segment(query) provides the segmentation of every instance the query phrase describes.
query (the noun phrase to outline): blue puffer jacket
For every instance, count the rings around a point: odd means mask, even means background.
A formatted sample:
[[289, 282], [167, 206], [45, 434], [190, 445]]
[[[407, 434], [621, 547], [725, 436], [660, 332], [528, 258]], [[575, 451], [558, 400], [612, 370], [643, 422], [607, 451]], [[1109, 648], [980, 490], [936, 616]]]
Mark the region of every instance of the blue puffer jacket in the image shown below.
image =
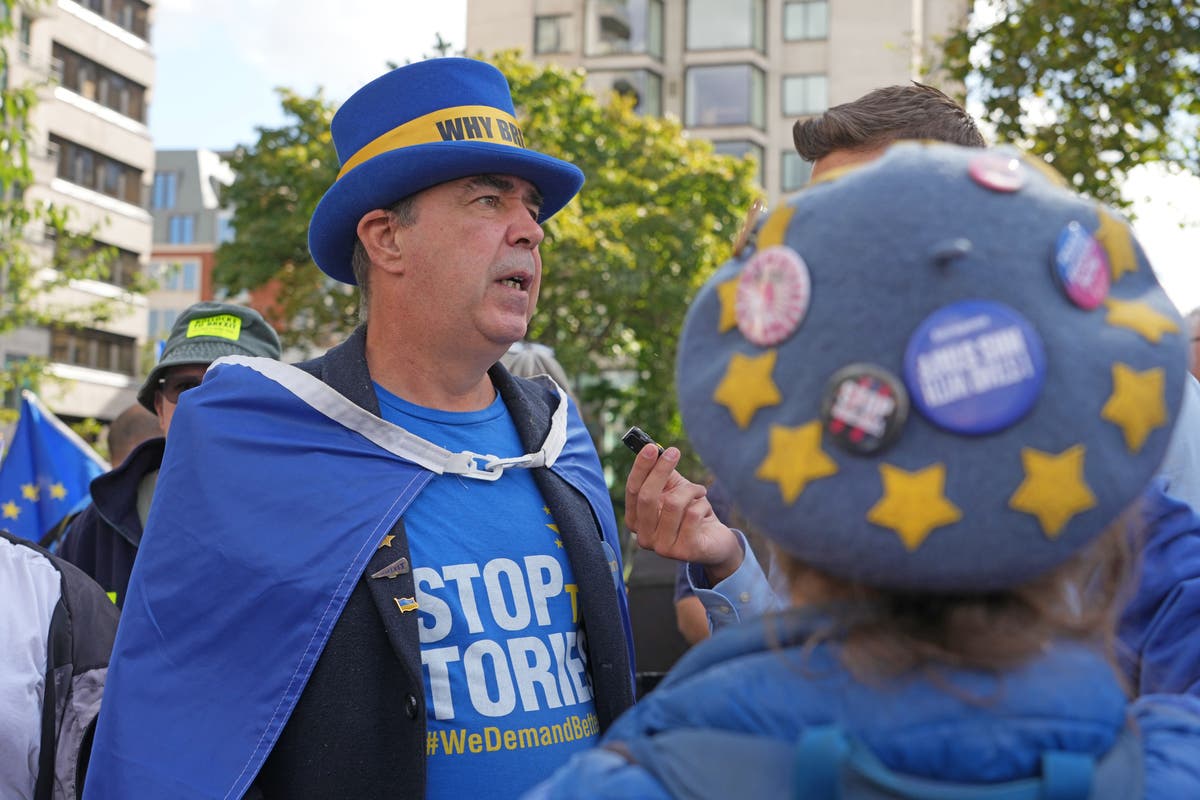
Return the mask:
[[[911, 795], [962, 798], [950, 784], [996, 784], [1034, 778], [1042, 774], [1044, 753], [1086, 755], [1098, 768], [1090, 797], [1200, 798], [1200, 700], [1190, 696], [1148, 695], [1128, 703], [1113, 671], [1100, 655], [1076, 644], [1060, 643], [1036, 660], [1000, 677], [965, 669], [874, 685], [858, 682], [838, 663], [836, 643], [825, 643], [806, 651], [802, 644], [821, 622], [813, 614], [794, 610], [723, 631], [688, 653], [655, 691], [619, 719], [603, 738], [601, 747], [576, 757], [530, 795], [536, 798], [595, 797], [786, 797], [796, 791], [796, 744], [813, 731], [835, 726], [884, 771], [899, 774], [924, 787], [939, 785], [943, 793]], [[843, 796], [907, 796], [900, 794], [850, 795]]]

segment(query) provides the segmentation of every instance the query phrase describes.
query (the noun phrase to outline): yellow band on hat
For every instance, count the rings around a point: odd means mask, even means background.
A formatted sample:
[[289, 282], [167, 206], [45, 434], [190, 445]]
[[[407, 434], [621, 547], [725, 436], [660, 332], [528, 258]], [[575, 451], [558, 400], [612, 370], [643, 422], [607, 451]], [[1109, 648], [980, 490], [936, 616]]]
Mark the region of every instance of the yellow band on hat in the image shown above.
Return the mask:
[[525, 148], [524, 139], [516, 119], [509, 113], [495, 107], [471, 105], [445, 108], [409, 121], [381, 135], [363, 147], [345, 162], [338, 174], [339, 179], [355, 167], [380, 154], [414, 145], [444, 142], [482, 142]]

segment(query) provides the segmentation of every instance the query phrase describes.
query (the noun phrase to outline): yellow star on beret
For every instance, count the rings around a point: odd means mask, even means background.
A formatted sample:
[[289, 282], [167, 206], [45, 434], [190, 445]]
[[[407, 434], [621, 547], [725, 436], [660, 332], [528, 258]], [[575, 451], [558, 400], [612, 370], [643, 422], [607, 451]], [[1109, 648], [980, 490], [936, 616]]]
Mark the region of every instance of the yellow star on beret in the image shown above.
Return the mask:
[[884, 495], [867, 513], [867, 520], [876, 525], [894, 530], [909, 551], [914, 551], [921, 545], [933, 529], [959, 521], [962, 517], [961, 510], [944, 496], [945, 464], [937, 463], [913, 473], [887, 464], [880, 464]]
[[822, 430], [820, 422], [814, 421], [797, 427], [772, 425], [769, 434], [769, 453], [756, 472], [756, 477], [766, 481], [773, 481], [778, 484], [785, 504], [791, 505], [812, 480], [830, 476], [838, 472], [837, 464], [821, 449], [821, 438]]
[[1179, 327], [1172, 319], [1160, 313], [1144, 302], [1136, 301], [1122, 301], [1110, 297], [1104, 301], [1108, 312], [1106, 322], [1111, 325], [1122, 327], [1135, 331], [1148, 341], [1157, 344], [1165, 333], [1178, 332]]
[[1164, 400], [1165, 373], [1162, 367], [1139, 371], [1121, 363], [1117, 363], [1112, 366], [1113, 391], [1101, 412], [1102, 418], [1115, 424], [1122, 429], [1128, 449], [1136, 453], [1141, 449], [1151, 431], [1167, 422], [1167, 412]]
[[1085, 447], [1079, 443], [1056, 455], [1026, 447], [1020, 451], [1026, 477], [1009, 500], [1010, 508], [1036, 516], [1047, 538], [1055, 538], [1072, 517], [1096, 505], [1096, 498], [1085, 482], [1083, 474]]
[[1098, 208], [1099, 226], [1095, 236], [1107, 253], [1110, 264], [1111, 278], [1114, 283], [1127, 272], [1137, 272], [1137, 261], [1129, 226], [1104, 208]]
[[757, 237], [757, 250], [762, 251], [769, 247], [783, 244], [788, 225], [794, 212], [793, 208], [785, 205], [770, 214], [765, 222]]
[[777, 351], [771, 349], [760, 356], [749, 356], [739, 353], [734, 353], [723, 378], [712, 396], [716, 402], [727, 407], [739, 427], [746, 428], [757, 411], [761, 408], [780, 404], [782, 397], [771, 376], [776, 361]]
[[718, 333], [723, 333], [737, 326], [736, 307], [736, 299], [739, 280], [735, 278], [717, 285], [716, 290], [720, 304], [720, 316], [718, 324]]

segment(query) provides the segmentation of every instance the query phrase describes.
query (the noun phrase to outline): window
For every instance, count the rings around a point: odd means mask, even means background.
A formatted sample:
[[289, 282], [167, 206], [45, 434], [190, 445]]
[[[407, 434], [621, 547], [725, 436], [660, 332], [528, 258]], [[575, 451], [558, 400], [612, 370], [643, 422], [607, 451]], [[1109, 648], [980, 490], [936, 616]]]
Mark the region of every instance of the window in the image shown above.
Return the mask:
[[165, 339], [172, 329], [179, 314], [179, 310], [169, 309], [150, 309], [149, 314], [148, 338], [152, 340], [159, 339]]
[[198, 261], [194, 260], [164, 262], [162, 261], [151, 263], [151, 273], [159, 285], [159, 289], [167, 291], [197, 291], [199, 284], [200, 265]]
[[785, 76], [782, 83], [783, 95], [783, 114], [793, 116], [818, 114], [828, 109], [828, 83], [826, 75]]
[[171, 215], [168, 219], [168, 244], [189, 244], [195, 242], [195, 230], [196, 216], [191, 214], [185, 215]]
[[51, 361], [119, 373], [133, 377], [136, 351], [136, 339], [93, 329], [77, 329], [51, 328]]
[[537, 16], [534, 20], [534, 54], [540, 54], [571, 53], [575, 51], [574, 31], [573, 18], [569, 15], [560, 15], [556, 16]]
[[750, 125], [764, 129], [764, 76], [762, 71], [749, 64], [690, 67], [686, 73], [685, 117], [687, 127], [731, 125]]
[[109, 245], [97, 240], [93, 240], [87, 250], [83, 251], [75, 245], [59, 239], [55, 241], [55, 261], [61, 263], [70, 260], [81, 260], [101, 251], [105, 251], [105, 257], [108, 268], [107, 273], [99, 278], [108, 283], [128, 289], [134, 282], [141, 269], [138, 253], [121, 248]]
[[141, 205], [141, 171], [135, 168], [51, 133], [50, 139], [51, 150], [57, 152], [57, 176], [92, 190], [103, 193], [132, 204]]
[[233, 223], [233, 215], [231, 211], [226, 210], [218, 211], [217, 218], [217, 243], [222, 244], [234, 241], [236, 233]]
[[656, 73], [649, 70], [627, 70], [619, 72], [589, 72], [586, 79], [590, 90], [601, 96], [610, 91], [627, 96], [633, 96], [635, 100], [634, 110], [641, 115], [662, 116], [662, 78]]
[[53, 46], [53, 58], [62, 86], [90, 100], [138, 121], [146, 122], [145, 87], [55, 42]]
[[647, 54], [661, 60], [663, 51], [663, 0], [588, 0], [586, 7], [587, 55], [629, 54]]
[[81, 5], [98, 15], [145, 40], [148, 40], [148, 4], [140, 0], [80, 0]]
[[784, 40], [789, 41], [823, 39], [828, 38], [828, 0], [786, 0], [784, 7]]
[[804, 159], [793, 149], [789, 149], [782, 152], [781, 172], [781, 192], [792, 192], [801, 189], [809, 180], [812, 170], [812, 164]]
[[743, 139], [736, 139], [732, 140], [720, 140], [712, 142], [714, 150], [718, 154], [741, 158], [751, 157], [755, 159], [758, 166], [757, 181], [761, 186], [763, 182], [763, 148], [758, 144], [752, 141]]
[[176, 172], [156, 172], [154, 179], [153, 192], [153, 209], [170, 209], [175, 208], [177, 201], [177, 195], [180, 173]]
[[688, 50], [735, 49], [754, 49], [764, 53], [764, 0], [688, 0], [687, 9], [686, 41]]

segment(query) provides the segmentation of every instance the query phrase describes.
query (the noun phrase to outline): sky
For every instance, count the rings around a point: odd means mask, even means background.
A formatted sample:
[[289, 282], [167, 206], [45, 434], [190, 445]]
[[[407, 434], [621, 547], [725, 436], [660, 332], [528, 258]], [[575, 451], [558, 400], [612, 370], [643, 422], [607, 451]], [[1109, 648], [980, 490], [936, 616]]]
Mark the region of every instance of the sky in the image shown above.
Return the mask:
[[[308, 96], [322, 89], [329, 100], [342, 101], [358, 87], [386, 71], [388, 61], [400, 64], [432, 55], [438, 34], [456, 50], [465, 46], [465, 0], [229, 0], [161, 0], [156, 5], [152, 42], [158, 70], [149, 122], [157, 149], [224, 149], [257, 141], [256, 127], [279, 127], [284, 121], [275, 87], [286, 87]], [[1126, 196], [1135, 202], [1135, 231], [1168, 294], [1183, 313], [1200, 306], [1200, 178], [1166, 178], [1157, 170], [1139, 168], [1126, 185]]]

